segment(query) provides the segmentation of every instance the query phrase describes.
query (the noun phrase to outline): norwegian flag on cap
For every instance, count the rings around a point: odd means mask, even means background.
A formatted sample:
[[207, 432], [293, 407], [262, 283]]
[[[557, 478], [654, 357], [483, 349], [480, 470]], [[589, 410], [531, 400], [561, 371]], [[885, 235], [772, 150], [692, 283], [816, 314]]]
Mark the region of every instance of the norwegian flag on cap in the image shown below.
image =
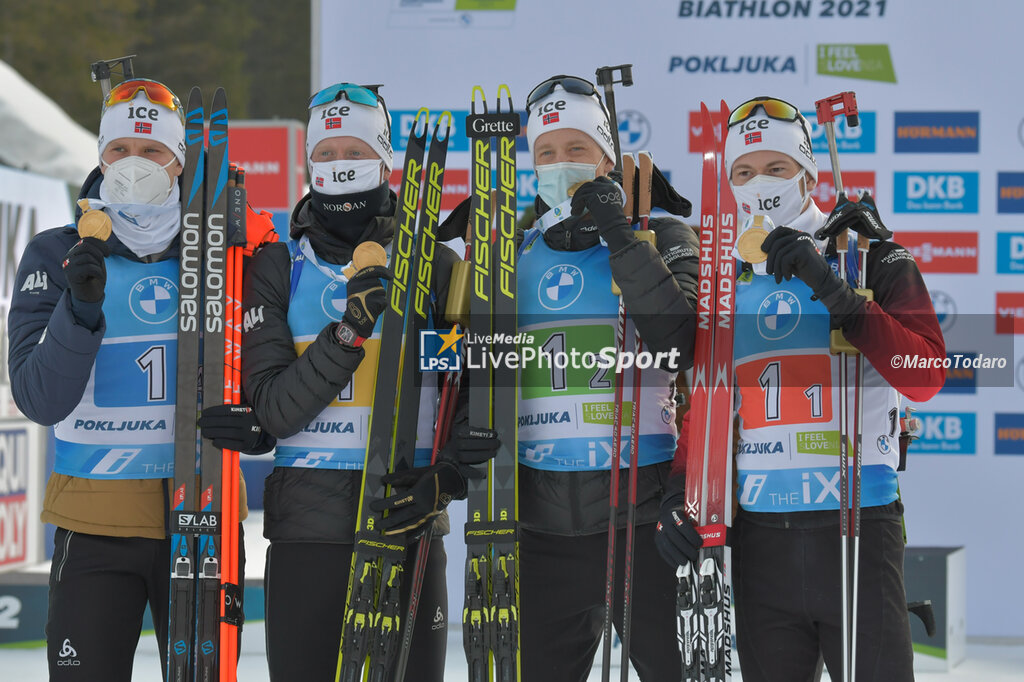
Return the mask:
[[544, 114], [542, 118], [542, 124], [545, 125], [558, 122], [559, 120], [559, 112], [553, 112], [552, 113]]
[[744, 139], [745, 145], [748, 145], [762, 142], [762, 134], [760, 131], [756, 131], [745, 134]]
[[342, 121], [341, 117], [333, 117], [325, 119], [325, 129], [337, 129], [342, 127]]
[[148, 134], [152, 134], [152, 124], [145, 122], [135, 122], [134, 132], [137, 134], [141, 133]]

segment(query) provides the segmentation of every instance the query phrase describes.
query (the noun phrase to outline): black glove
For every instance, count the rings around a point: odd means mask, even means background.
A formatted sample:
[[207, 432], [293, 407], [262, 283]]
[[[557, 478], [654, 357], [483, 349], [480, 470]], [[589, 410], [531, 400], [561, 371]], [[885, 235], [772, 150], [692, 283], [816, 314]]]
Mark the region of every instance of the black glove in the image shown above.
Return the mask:
[[273, 449], [276, 444], [276, 439], [262, 429], [252, 408], [247, 405], [219, 405], [206, 408], [202, 412], [199, 423], [203, 437], [211, 440], [215, 447], [255, 455], [263, 454]]
[[382, 477], [385, 483], [393, 486], [393, 496], [371, 502], [370, 509], [379, 512], [387, 511], [388, 515], [381, 524], [385, 534], [396, 534], [418, 529], [438, 515], [455, 499], [464, 499], [467, 493], [469, 479], [482, 478], [484, 474], [471, 465], [481, 464], [494, 457], [500, 444], [495, 431], [488, 429], [479, 429], [463, 425], [459, 427], [457, 434], [440, 452], [438, 462], [432, 465], [392, 473]]
[[660, 507], [659, 521], [656, 527], [655, 544], [661, 556], [670, 566], [677, 567], [697, 560], [699, 550], [703, 544], [702, 538], [684, 512], [685, 496], [685, 476], [677, 475], [670, 479]]
[[629, 222], [624, 214], [622, 202], [623, 198], [622, 189], [612, 180], [604, 175], [581, 185], [573, 195], [571, 203], [571, 212], [575, 217], [589, 211], [610, 251], [614, 254], [629, 245], [635, 239]]
[[833, 209], [823, 226], [814, 235], [819, 240], [828, 239], [852, 229], [859, 234], [875, 240], [888, 240], [894, 235], [887, 229], [879, 218], [875, 202], [869, 192], [865, 191], [858, 202], [844, 200]]
[[843, 286], [843, 283], [833, 271], [825, 259], [818, 251], [813, 238], [805, 232], [784, 226], [779, 226], [772, 230], [761, 245], [761, 250], [767, 253], [766, 270], [768, 274], [774, 275], [776, 283], [781, 283], [783, 279], [788, 280], [795, 276], [809, 286], [816, 296], [820, 298]]
[[89, 303], [97, 303], [103, 300], [106, 281], [105, 257], [110, 255], [110, 245], [105, 241], [92, 237], [85, 237], [77, 242], [67, 253], [62, 265], [72, 296], [79, 301]]
[[500, 445], [496, 431], [490, 429], [473, 427], [465, 424], [458, 426], [455, 436], [444, 446], [438, 454], [438, 459], [462, 465], [475, 465], [484, 463], [494, 457]]
[[374, 266], [360, 269], [347, 283], [346, 292], [347, 300], [343, 321], [357, 332], [360, 337], [367, 338], [371, 336], [378, 316], [382, 313], [387, 303], [386, 292], [381, 280], [393, 280], [393, 275], [389, 269], [383, 266]]

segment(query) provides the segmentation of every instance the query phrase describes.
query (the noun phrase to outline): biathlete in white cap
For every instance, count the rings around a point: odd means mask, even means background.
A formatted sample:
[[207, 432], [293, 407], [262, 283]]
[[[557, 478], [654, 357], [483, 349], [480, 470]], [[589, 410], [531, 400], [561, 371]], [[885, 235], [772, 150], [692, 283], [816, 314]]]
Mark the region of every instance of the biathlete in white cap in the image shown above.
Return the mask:
[[[99, 167], [84, 181], [79, 198], [108, 216], [113, 231], [107, 238], [79, 237], [74, 225], [47, 230], [32, 239], [21, 258], [9, 316], [9, 364], [13, 396], [20, 410], [34, 422], [55, 427], [55, 466], [47, 485], [41, 519], [57, 526], [50, 582], [46, 648], [51, 680], [129, 680], [145, 607], [149, 605], [163, 661], [167, 644], [170, 562], [168, 527], [173, 469], [174, 394], [164, 388], [175, 377], [179, 271], [180, 177], [184, 160], [184, 113], [177, 97], [163, 83], [135, 78], [114, 87], [104, 101], [98, 141]], [[218, 444], [234, 450], [268, 451], [272, 445], [250, 412], [222, 416]], [[246, 516], [244, 483], [240, 485], [240, 519]]]
[[[738, 394], [737, 514], [731, 535], [737, 645], [744, 680], [807, 680], [822, 654], [834, 680], [841, 672], [842, 597], [839, 531], [839, 359], [829, 351], [830, 329], [838, 329], [865, 358], [863, 395], [860, 565], [856, 661], [857, 680], [913, 680], [911, 640], [903, 581], [904, 538], [897, 475], [900, 460], [900, 396], [925, 402], [942, 388], [944, 369], [893, 366], [894, 353], [945, 358], [944, 340], [927, 289], [910, 252], [889, 240], [870, 195], [840, 204], [826, 218], [810, 196], [819, 177], [807, 122], [796, 107], [777, 98], [759, 97], [737, 106], [729, 116], [724, 161], [737, 206], [740, 237], [756, 215], [766, 215], [774, 225], [761, 246], [766, 261], [744, 267], [736, 285], [735, 378]], [[874, 292], [870, 301], [837, 276], [836, 258], [814, 234], [824, 226], [849, 233], [848, 280], [856, 283], [856, 230], [883, 237], [872, 241], [867, 256], [866, 287]], [[673, 546], [685, 546], [682, 534], [687, 525], [670, 524]], [[847, 403], [850, 422], [855, 418], [855, 381], [850, 380]]]
[[[378, 356], [381, 318], [390, 271], [379, 264], [347, 274], [356, 246], [374, 241], [390, 253], [396, 226], [396, 197], [387, 184], [393, 165], [390, 115], [376, 89], [342, 82], [317, 92], [310, 100], [306, 150], [312, 187], [292, 211], [289, 242], [269, 245], [255, 256], [244, 287], [243, 305], [252, 323], [243, 330], [243, 387], [262, 423], [278, 440], [274, 470], [266, 480], [264, 534], [270, 541], [265, 572], [267, 651], [271, 679], [283, 681], [335, 679], [362, 482], [362, 473]], [[402, 474], [402, 497], [375, 501], [391, 510], [384, 530], [410, 529], [414, 537], [428, 521], [435, 523], [409, 662], [410, 679], [442, 682], [447, 636], [446, 559], [441, 536], [448, 532], [447, 503], [466, 496], [465, 462], [479, 463], [494, 455], [499, 441], [458, 431], [435, 465], [430, 465], [436, 383], [425, 379], [416, 442], [416, 469]], [[451, 266], [459, 257], [440, 243], [435, 250], [432, 287], [434, 320], [446, 306]], [[418, 541], [408, 544], [405, 576], [412, 576]], [[402, 581], [402, 614], [408, 606], [409, 579]]]
[[[526, 235], [518, 269], [518, 324], [544, 350], [581, 355], [614, 346], [618, 301], [611, 288], [612, 277], [619, 284], [632, 327], [635, 323], [648, 351], [678, 351], [678, 365], [643, 370], [634, 568], [631, 659], [642, 680], [679, 680], [681, 673], [675, 635], [675, 573], [657, 554], [654, 538], [662, 498], [683, 487], [682, 476], [670, 481], [669, 468], [677, 437], [673, 377], [692, 363], [699, 242], [692, 228], [672, 217], [652, 218], [649, 226], [657, 235], [657, 246], [636, 239], [623, 209], [623, 189], [608, 175], [615, 163], [608, 113], [593, 85], [585, 79], [558, 75], [539, 84], [528, 97], [528, 140], [538, 182], [537, 221]], [[601, 640], [604, 612], [610, 476], [619, 476], [621, 494], [618, 547], [624, 548], [630, 426], [624, 420], [621, 470], [610, 472], [615, 371], [590, 365], [523, 370], [519, 414], [519, 483], [521, 635], [523, 680], [569, 682], [586, 681]], [[655, 172], [654, 204], [678, 215], [689, 216], [690, 206]], [[616, 589], [614, 623], [621, 629], [622, 579]], [[622, 551], [618, 554], [617, 576], [623, 576]], [[625, 371], [625, 386], [632, 386], [632, 370]]]

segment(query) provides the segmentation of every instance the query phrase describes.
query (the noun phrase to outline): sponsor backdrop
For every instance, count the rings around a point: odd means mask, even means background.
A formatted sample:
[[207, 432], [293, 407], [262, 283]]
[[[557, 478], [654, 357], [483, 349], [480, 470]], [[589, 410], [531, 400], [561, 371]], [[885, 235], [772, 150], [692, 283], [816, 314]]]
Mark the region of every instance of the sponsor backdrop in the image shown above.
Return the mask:
[[[910, 544], [968, 547], [968, 633], [1024, 637], [1024, 610], [1007, 606], [1024, 602], [1018, 567], [1024, 563], [1024, 546], [1012, 530], [1024, 474], [1024, 324], [1024, 156], [1024, 109], [1008, 105], [1001, 88], [984, 76], [996, 66], [1020, 62], [1009, 28], [1024, 23], [1024, 4], [913, 0], [662, 0], [648, 4], [586, 0], [392, 0], [376, 3], [342, 0], [313, 2], [312, 90], [337, 81], [379, 83], [395, 118], [395, 145], [399, 158], [415, 111], [421, 106], [454, 111], [457, 128], [450, 152], [446, 209], [467, 194], [468, 144], [461, 131], [473, 84], [483, 85], [492, 107], [499, 83], [508, 83], [520, 111], [531, 87], [551, 74], [570, 73], [592, 78], [597, 66], [633, 63], [634, 87], [615, 86], [623, 150], [652, 149], [655, 161], [699, 211], [699, 160], [693, 149], [700, 100], [735, 104], [763, 93], [783, 97], [811, 115], [815, 100], [846, 90], [856, 91], [862, 125], [850, 129], [841, 120], [837, 132], [844, 180], [849, 190], [869, 189], [876, 196], [882, 218], [913, 253], [926, 278], [946, 333], [951, 364], [959, 354], [961, 367], [950, 367], [947, 388], [919, 410], [925, 426], [902, 480]], [[457, 532], [449, 543], [453, 605], [461, 605], [461, 543]], [[536, 190], [524, 139], [519, 147], [520, 201], [526, 203]], [[809, 115], [819, 167], [830, 168], [824, 131]], [[835, 201], [830, 173], [821, 176], [814, 198], [826, 211]], [[1002, 372], [963, 366], [965, 359], [984, 360], [997, 354], [1007, 359]]]
[[[7, 366], [6, 322], [20, 257], [31, 237], [37, 232], [71, 222], [71, 204], [67, 186], [61, 181], [7, 168], [0, 168], [0, 365], [0, 500], [0, 572], [35, 563], [42, 559], [44, 529], [39, 520], [42, 499], [44, 463], [40, 453], [44, 452], [49, 430], [30, 422], [19, 413], [11, 396]], [[26, 278], [21, 286], [40, 289], [50, 286], [44, 272]], [[11, 617], [12, 602], [0, 600], [0, 611]], [[0, 622], [0, 628], [11, 627]]]

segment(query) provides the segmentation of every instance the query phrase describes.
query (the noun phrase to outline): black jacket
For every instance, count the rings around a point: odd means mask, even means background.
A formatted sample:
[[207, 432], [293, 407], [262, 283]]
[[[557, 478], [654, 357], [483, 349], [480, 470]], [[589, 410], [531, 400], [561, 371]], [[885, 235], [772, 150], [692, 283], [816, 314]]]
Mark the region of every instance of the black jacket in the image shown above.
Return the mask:
[[[700, 243], [693, 229], [675, 218], [653, 218], [648, 226], [657, 234], [657, 247], [638, 240], [608, 257], [611, 271], [623, 294], [625, 305], [649, 350], [656, 352], [678, 348], [682, 359], [681, 370], [692, 366]], [[519, 518], [524, 527], [534, 531], [565, 535], [584, 535], [605, 532], [608, 524], [610, 471], [561, 472], [519, 466]], [[636, 524], [654, 523], [657, 519], [661, 500], [669, 473], [671, 460], [638, 469]], [[548, 246], [558, 250], [581, 250], [597, 245], [599, 236], [594, 225], [572, 218], [551, 227], [543, 236]], [[621, 469], [618, 526], [624, 526], [628, 487], [628, 469]]]
[[[265, 245], [254, 257], [246, 273], [242, 307], [247, 311], [263, 308], [262, 315], [248, 316], [257, 322], [242, 332], [242, 386], [262, 425], [273, 437], [284, 438], [303, 430], [345, 387], [365, 354], [362, 348], [352, 349], [339, 344], [333, 334], [334, 323], [327, 325], [301, 356], [297, 356], [287, 319], [290, 293], [291, 260], [286, 243]], [[277, 467], [267, 479], [264, 495], [264, 535], [272, 541], [353, 543], [363, 472]], [[298, 205], [292, 215], [290, 234], [294, 239], [306, 234], [319, 258], [339, 265], [350, 261], [354, 245], [332, 238], [315, 220], [307, 195]], [[387, 246], [394, 235], [396, 196], [391, 192], [378, 217], [370, 219], [358, 242], [371, 240]], [[436, 310], [444, 310], [451, 268], [458, 256], [441, 244], [436, 248], [433, 289], [437, 298]], [[447, 532], [444, 521], [435, 531]]]

